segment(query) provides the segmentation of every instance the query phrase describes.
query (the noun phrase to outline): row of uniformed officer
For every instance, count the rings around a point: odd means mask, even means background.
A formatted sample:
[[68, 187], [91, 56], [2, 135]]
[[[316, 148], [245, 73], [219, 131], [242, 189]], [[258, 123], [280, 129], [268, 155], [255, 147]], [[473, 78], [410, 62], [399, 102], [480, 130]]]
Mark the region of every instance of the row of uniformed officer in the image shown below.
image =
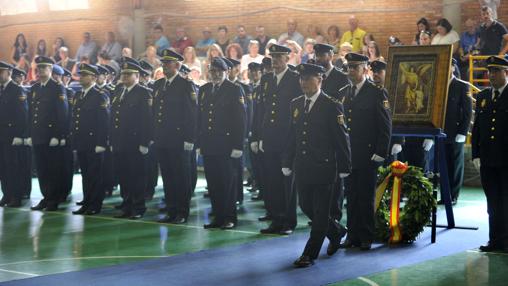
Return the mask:
[[327, 251], [328, 255], [333, 255], [339, 248], [341, 239], [345, 232], [330, 215], [330, 208], [335, 191], [337, 177], [344, 178], [351, 172], [351, 156], [349, 141], [344, 119], [342, 104], [325, 93], [322, 89], [322, 76], [327, 72], [323, 67], [312, 64], [303, 64], [296, 67], [300, 75], [300, 83], [304, 95], [293, 100], [290, 107], [291, 115], [291, 125], [286, 153], [284, 159], [282, 171], [285, 174], [295, 173], [295, 183], [301, 209], [312, 221], [311, 233], [301, 257], [293, 263], [298, 267], [308, 267], [317, 257], [326, 236], [330, 241]]
[[28, 109], [27, 100], [24, 89], [11, 79], [13, 68], [10, 64], [4, 62], [0, 62], [0, 179], [3, 196], [0, 202], [0, 206], [17, 207], [21, 206], [21, 201], [23, 194], [22, 190], [23, 184], [23, 161], [21, 161], [19, 156], [22, 150], [27, 129]]
[[215, 228], [230, 229], [235, 227], [237, 222], [236, 205], [236, 193], [232, 187], [234, 176], [235, 160], [241, 157], [243, 153], [243, 144], [245, 136], [245, 126], [246, 118], [244, 106], [244, 100], [241, 88], [227, 79], [228, 66], [222, 58], [214, 58], [210, 65], [210, 73], [211, 81], [200, 88], [199, 93], [198, 136], [197, 145], [203, 157], [205, 174], [212, 206], [212, 210], [215, 216], [213, 220], [203, 227], [208, 228]]
[[155, 82], [153, 86], [154, 92], [154, 103], [153, 107], [154, 119], [154, 145], [157, 160], [160, 166], [163, 183], [167, 213], [159, 222], [166, 222], [180, 224], [186, 222], [189, 215], [189, 211], [191, 195], [191, 156], [196, 140], [197, 112], [197, 96], [192, 83], [179, 75], [179, 70], [183, 57], [172, 50], [166, 49], [162, 52], [161, 60], [165, 77]]

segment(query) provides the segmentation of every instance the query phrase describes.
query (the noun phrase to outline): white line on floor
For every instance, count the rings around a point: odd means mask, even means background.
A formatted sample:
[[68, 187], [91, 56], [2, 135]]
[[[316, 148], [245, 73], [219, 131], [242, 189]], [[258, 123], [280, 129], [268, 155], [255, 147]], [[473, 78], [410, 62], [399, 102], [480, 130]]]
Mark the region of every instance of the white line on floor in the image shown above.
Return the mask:
[[363, 277], [358, 277], [357, 279], [362, 281], [370, 285], [371, 286], [378, 286], [380, 285], [375, 282], [367, 278]]
[[40, 275], [30, 273], [15, 271], [3, 269], [0, 269], [1, 272], [5, 272], [10, 273], [23, 275], [27, 276], [36, 277], [34, 276], [38, 276]]
[[89, 257], [77, 257], [59, 258], [47, 259], [35, 260], [21, 261], [2, 264], [0, 264], [1, 267], [6, 266], [10, 266], [15, 265], [32, 263], [51, 262], [65, 261], [74, 260], [83, 260], [104, 259], [127, 259], [148, 258], [160, 258], [171, 257], [169, 256], [94, 256], [96, 257], [93, 256]]
[[477, 249], [473, 249], [471, 250], [467, 250], [467, 252], [472, 253], [477, 253], [489, 255], [497, 255], [508, 256], [508, 253], [496, 252], [483, 252]]

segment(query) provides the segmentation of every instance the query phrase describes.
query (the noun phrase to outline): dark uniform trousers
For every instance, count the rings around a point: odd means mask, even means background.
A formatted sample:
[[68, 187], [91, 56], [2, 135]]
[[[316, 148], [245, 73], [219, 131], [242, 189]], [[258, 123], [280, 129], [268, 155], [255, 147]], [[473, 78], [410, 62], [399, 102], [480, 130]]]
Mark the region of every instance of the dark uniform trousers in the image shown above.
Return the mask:
[[294, 229], [297, 223], [296, 214], [296, 194], [293, 187], [293, 176], [284, 177], [281, 171], [284, 149], [289, 131], [291, 114], [289, 108], [291, 101], [302, 94], [299, 83], [299, 76], [295, 71], [287, 70], [278, 83], [274, 73], [269, 73], [264, 75], [261, 80], [263, 104], [259, 135], [259, 139], [263, 141], [263, 147], [264, 151], [263, 158], [264, 175], [265, 179], [265, 190], [263, 195], [268, 213], [273, 217], [272, 225], [277, 228], [287, 228]]
[[32, 141], [34, 153], [34, 158], [41, 191], [44, 197], [42, 203], [44, 206], [53, 207], [59, 204], [62, 197], [62, 184], [64, 177], [61, 161], [54, 162], [63, 158], [63, 149], [59, 146], [49, 147], [50, 139], [55, 138], [59, 140], [67, 138], [69, 125], [68, 120], [68, 103], [65, 88], [51, 78], [43, 88], [40, 82], [31, 87], [30, 124], [31, 122], [30, 135]]
[[5, 203], [13, 203], [18, 204], [21, 200], [23, 193], [22, 186], [19, 177], [22, 171], [22, 167], [20, 159], [18, 155], [23, 146], [12, 146], [13, 138], [25, 138], [28, 115], [28, 111], [27, 98], [22, 87], [11, 81], [6, 86], [0, 87], [0, 174], [1, 188], [4, 195], [2, 199]]
[[302, 254], [314, 259], [317, 257], [326, 236], [332, 244], [339, 245], [341, 236], [340, 232], [345, 233], [345, 229], [338, 224], [330, 215], [330, 208], [334, 191], [334, 183], [339, 173], [350, 173], [351, 161], [349, 139], [345, 126], [342, 105], [332, 98], [321, 92], [316, 99], [310, 112], [303, 112], [310, 107], [310, 100], [303, 96], [294, 100], [291, 104], [292, 124], [288, 144], [283, 162], [283, 167], [294, 169], [295, 183], [301, 209], [308, 218], [312, 220], [312, 226], [310, 236]]
[[153, 198], [157, 184], [159, 172], [159, 165], [157, 161], [156, 152], [154, 146], [149, 146], [150, 151], [147, 155], [146, 160], [146, 176], [145, 197], [147, 200], [151, 200]]
[[[251, 129], [251, 136], [249, 139], [249, 143], [258, 142], [260, 129], [261, 128], [263, 107], [263, 96], [262, 92], [261, 85], [259, 85], [253, 88], [253, 97], [252, 101], [253, 111]], [[249, 153], [252, 166], [253, 177], [256, 184], [256, 186], [259, 191], [259, 197], [263, 198], [264, 189], [263, 174], [264, 170], [263, 161], [263, 152], [259, 151], [255, 154], [250, 148], [250, 143], [249, 145]]]
[[453, 77], [450, 82], [447, 102], [447, 106], [444, 131], [447, 135], [445, 143], [445, 150], [450, 189], [452, 199], [457, 199], [463, 182], [464, 170], [464, 143], [459, 143], [455, 142], [455, 138], [459, 134], [466, 136], [470, 128], [472, 113], [472, 98], [469, 91], [469, 85], [465, 82]]
[[19, 181], [20, 191], [22, 194], [22, 198], [30, 198], [32, 187], [32, 148], [28, 146], [24, 145], [25, 146], [21, 146], [17, 149], [18, 153], [18, 158], [20, 166], [20, 172], [18, 177]]
[[493, 92], [492, 88], [488, 88], [480, 92], [477, 96], [475, 118], [472, 134], [472, 158], [480, 158], [481, 162], [480, 172], [482, 185], [487, 199], [487, 210], [489, 217], [489, 243], [496, 247], [503, 248], [508, 247], [508, 153], [507, 145], [508, 141], [508, 94], [508, 90], [506, 87], [502, 94], [498, 95], [496, 99], [493, 98]]
[[155, 152], [154, 157], [158, 162], [160, 166], [165, 196], [165, 201], [169, 217], [180, 216], [184, 218], [188, 218], [191, 193], [191, 150], [184, 150], [185, 142], [192, 144], [195, 142], [196, 132], [197, 110], [196, 93], [194, 87], [191, 82], [177, 75], [170, 81], [164, 77], [154, 83], [154, 103], [153, 107], [154, 117], [154, 142]]
[[198, 178], [197, 165], [197, 155], [195, 146], [190, 155], [190, 169], [191, 189], [191, 197], [194, 193], [196, 188]]
[[243, 94], [240, 87], [226, 79], [219, 87], [214, 88], [212, 83], [206, 84], [199, 89], [199, 104], [198, 139], [197, 148], [201, 149], [204, 162], [204, 168], [213, 211], [215, 215], [214, 223], [221, 225], [230, 222], [237, 223], [236, 204], [238, 191], [235, 183], [235, 179], [238, 169], [238, 159], [231, 158], [232, 149], [242, 150], [245, 136], [246, 116]]
[[77, 150], [77, 157], [82, 173], [83, 197], [83, 206], [86, 210], [101, 211], [103, 200], [105, 196], [102, 179], [103, 175], [103, 170], [104, 152], [100, 153], [95, 153], [95, 147], [98, 146], [105, 148], [107, 147], [107, 142], [109, 123], [109, 97], [102, 91], [94, 87], [89, 89], [84, 97], [81, 91], [74, 101], [72, 126], [71, 131], [74, 150]]
[[[74, 155], [72, 147], [69, 138], [65, 138], [66, 140], [66, 146], [60, 146], [61, 150], [60, 154], [61, 158], [59, 161], [61, 173], [62, 175], [60, 185], [60, 201], [64, 202], [70, 194], [72, 190], [73, 183], [74, 167]], [[70, 88], [66, 88], [66, 94], [69, 106], [71, 107], [73, 102], [74, 96], [74, 91]], [[67, 116], [69, 129], [72, 120], [72, 109], [73, 108], [69, 108]], [[69, 130], [65, 132], [69, 135]]]
[[371, 157], [375, 154], [383, 158], [387, 158], [388, 150], [391, 137], [391, 120], [390, 109], [386, 90], [373, 84], [372, 82], [365, 80], [361, 88], [355, 96], [353, 86], [348, 86], [343, 89], [346, 95], [344, 99], [344, 106], [346, 121], [351, 140], [352, 172], [350, 176], [345, 179], [347, 198], [347, 215], [348, 239], [354, 243], [372, 243], [375, 237], [375, 230], [374, 226], [375, 212], [374, 207], [377, 176], [377, 169], [381, 164], [373, 161]]
[[123, 199], [122, 208], [123, 213], [127, 215], [142, 215], [146, 211], [145, 200], [146, 176], [146, 156], [139, 151], [139, 146], [149, 147], [149, 143], [152, 139], [152, 104], [153, 100], [150, 90], [136, 83], [130, 91], [125, 87], [120, 87], [116, 89], [111, 104], [112, 123], [110, 135], [110, 140], [113, 153], [113, 161], [114, 171], [117, 173], [121, 191], [121, 195]]

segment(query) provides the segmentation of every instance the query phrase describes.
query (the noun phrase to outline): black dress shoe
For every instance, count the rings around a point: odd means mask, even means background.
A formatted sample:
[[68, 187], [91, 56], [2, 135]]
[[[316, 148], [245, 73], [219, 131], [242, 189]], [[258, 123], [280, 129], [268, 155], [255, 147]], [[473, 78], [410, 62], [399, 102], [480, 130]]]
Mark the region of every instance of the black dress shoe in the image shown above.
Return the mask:
[[122, 203], [118, 205], [116, 205], [115, 204], [114, 209], [121, 210], [124, 206], [124, 204]]
[[172, 222], [170, 223], [175, 224], [183, 224], [187, 222], [187, 219], [185, 217], [178, 215], [170, 221]]
[[0, 206], [4, 206], [8, 204], [7, 198], [6, 200], [4, 196], [0, 201]]
[[258, 221], [271, 221], [272, 219], [273, 218], [269, 215], [265, 215], [260, 217], [259, 216]]
[[369, 242], [362, 242], [359, 247], [360, 249], [361, 250], [366, 251], [371, 249], [371, 243]]
[[359, 246], [359, 244], [349, 239], [347, 239], [343, 242], [345, 243], [340, 244], [340, 248], [347, 248], [345, 249], [352, 248], [358, 246]]
[[303, 268], [308, 267], [314, 264], [314, 262], [309, 256], [303, 255], [293, 262], [293, 265], [297, 268]]
[[143, 216], [143, 214], [136, 214], [132, 215], [128, 218], [131, 220], [137, 220], [142, 218]]
[[82, 215], [86, 213], [87, 212], [87, 208], [83, 207], [81, 207], [81, 208], [77, 210], [72, 212], [72, 214], [77, 215]]
[[46, 208], [46, 204], [42, 201], [40, 202], [35, 206], [33, 206], [32, 205], [31, 210], [37, 211], [44, 210]]
[[128, 213], [122, 212], [124, 213], [122, 213], [118, 215], [112, 216], [115, 218], [128, 218], [132, 216]]
[[261, 228], [260, 233], [265, 234], [279, 234], [282, 229], [281, 227], [274, 226], [273, 224], [268, 227], [269, 228], [262, 229]]
[[202, 227], [204, 227], [204, 229], [208, 229], [219, 228], [223, 225], [220, 224], [215, 222], [210, 222], [212, 223], [206, 224]]
[[294, 230], [291, 228], [287, 227], [283, 227], [279, 232], [280, 235], [290, 235], [292, 234]]
[[208, 191], [204, 193], [203, 196], [205, 198], [209, 198], [210, 196]]
[[76, 202], [76, 205], [80, 206], [84, 205], [84, 201], [83, 200], [81, 201]]
[[479, 250], [482, 252], [493, 252], [498, 251], [503, 249], [499, 246], [495, 244], [489, 242], [487, 245], [483, 245], [479, 247]]
[[337, 252], [340, 247], [340, 243], [338, 242], [330, 242], [327, 248], [327, 255], [330, 256], [334, 255]]
[[236, 224], [232, 222], [228, 222], [224, 223], [221, 227], [221, 229], [226, 230], [234, 229], [236, 226]]

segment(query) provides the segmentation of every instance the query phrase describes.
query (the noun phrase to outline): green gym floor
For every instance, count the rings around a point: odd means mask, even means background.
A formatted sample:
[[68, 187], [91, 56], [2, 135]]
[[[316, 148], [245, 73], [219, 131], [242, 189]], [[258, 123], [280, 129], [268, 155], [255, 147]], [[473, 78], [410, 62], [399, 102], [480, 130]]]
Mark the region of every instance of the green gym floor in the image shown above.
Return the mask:
[[[118, 212], [112, 207], [120, 201], [117, 192], [110, 198], [106, 199], [102, 214], [95, 216], [72, 216], [71, 211], [77, 209], [75, 202], [81, 200], [81, 178], [77, 174], [74, 178], [74, 188], [71, 202], [61, 205], [58, 212], [41, 212], [29, 210], [30, 202], [26, 202], [22, 208], [0, 208], [0, 282], [38, 276], [120, 264], [239, 244], [273, 237], [259, 234], [259, 229], [265, 227], [266, 223], [256, 221], [258, 217], [264, 214], [262, 203], [250, 201], [250, 196], [246, 191], [244, 204], [239, 209], [239, 223], [236, 229], [228, 231], [211, 231], [202, 229], [202, 225], [208, 221], [209, 201], [203, 197], [205, 182], [201, 177], [191, 204], [191, 215], [187, 224], [183, 225], [161, 224], [154, 222], [160, 215], [157, 210], [162, 194], [160, 181], [155, 197], [148, 205], [149, 209], [142, 220], [136, 221], [112, 218]], [[473, 250], [458, 254], [351, 280], [339, 282], [333, 285], [508, 285], [508, 254], [483, 254]], [[474, 219], [467, 224], [486, 226], [486, 209], [484, 196], [482, 190], [465, 188], [462, 192], [458, 205], [454, 208], [456, 218], [460, 218], [462, 214], [467, 214]], [[36, 178], [33, 182], [32, 204], [36, 204], [41, 197]], [[307, 220], [300, 212], [297, 232], [308, 232]]]

